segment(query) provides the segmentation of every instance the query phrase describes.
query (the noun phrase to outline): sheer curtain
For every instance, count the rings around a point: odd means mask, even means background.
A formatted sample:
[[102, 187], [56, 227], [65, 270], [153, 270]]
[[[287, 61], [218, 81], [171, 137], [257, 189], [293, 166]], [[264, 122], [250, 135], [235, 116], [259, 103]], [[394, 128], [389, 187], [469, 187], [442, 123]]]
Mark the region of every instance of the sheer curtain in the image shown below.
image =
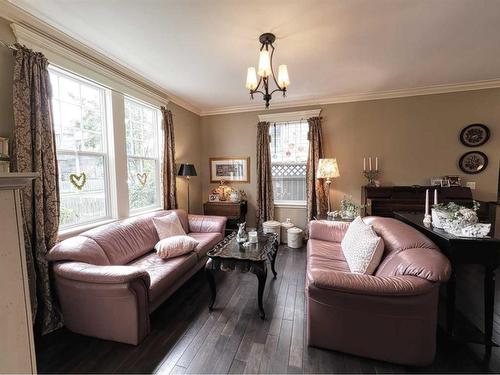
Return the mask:
[[176, 179], [175, 162], [175, 141], [173, 123], [172, 113], [164, 107], [161, 107], [161, 111], [163, 116], [164, 138], [163, 175], [163, 185], [164, 207], [166, 210], [177, 209]]
[[327, 199], [326, 190], [322, 180], [318, 180], [316, 176], [319, 159], [324, 157], [322, 134], [321, 119], [320, 117], [312, 117], [308, 119], [309, 127], [309, 149], [306, 174], [307, 192], [307, 216], [308, 220], [312, 220], [316, 215], [325, 214], [327, 211]]
[[270, 122], [258, 122], [257, 143], [257, 224], [259, 228], [263, 222], [274, 219], [274, 202], [272, 180], [270, 141], [270, 136], [269, 134]]
[[60, 203], [54, 129], [51, 107], [51, 90], [47, 59], [40, 53], [36, 52], [16, 44], [13, 89], [14, 132], [13, 141], [12, 170], [16, 172], [38, 172], [39, 177], [34, 180], [33, 185], [22, 190], [21, 203], [23, 214], [25, 245], [33, 320], [38, 332], [47, 333], [61, 326], [61, 316], [54, 299], [50, 281], [50, 268], [45, 256], [55, 244], [58, 236]]

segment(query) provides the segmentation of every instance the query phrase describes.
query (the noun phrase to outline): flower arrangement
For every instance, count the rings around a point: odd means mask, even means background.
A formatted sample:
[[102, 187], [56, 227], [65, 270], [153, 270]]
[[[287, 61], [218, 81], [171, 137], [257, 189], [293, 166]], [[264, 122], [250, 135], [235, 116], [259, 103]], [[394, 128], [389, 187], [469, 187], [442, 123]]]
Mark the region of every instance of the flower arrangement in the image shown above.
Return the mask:
[[434, 227], [445, 230], [447, 232], [457, 236], [470, 237], [485, 237], [490, 231], [491, 224], [482, 224], [478, 223], [477, 211], [481, 205], [477, 202], [473, 200], [473, 207], [469, 208], [458, 205], [454, 202], [437, 204], [433, 205], [432, 214], [432, 222]]
[[340, 217], [343, 219], [353, 219], [360, 214], [360, 209], [365, 208], [367, 205], [358, 205], [352, 200], [352, 196], [344, 196], [340, 203], [340, 210], [335, 211], [327, 213], [330, 216], [336, 217]]

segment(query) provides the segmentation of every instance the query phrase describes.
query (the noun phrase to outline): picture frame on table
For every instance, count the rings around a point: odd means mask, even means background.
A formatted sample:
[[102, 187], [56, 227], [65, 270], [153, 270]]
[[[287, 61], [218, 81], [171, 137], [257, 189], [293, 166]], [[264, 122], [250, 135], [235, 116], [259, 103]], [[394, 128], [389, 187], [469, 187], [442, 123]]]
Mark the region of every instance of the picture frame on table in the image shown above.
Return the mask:
[[444, 180], [440, 177], [432, 177], [430, 180], [430, 185], [433, 186], [442, 186], [442, 181]]
[[218, 183], [221, 181], [231, 182], [250, 183], [250, 157], [213, 157], [209, 158], [210, 178], [210, 183]]

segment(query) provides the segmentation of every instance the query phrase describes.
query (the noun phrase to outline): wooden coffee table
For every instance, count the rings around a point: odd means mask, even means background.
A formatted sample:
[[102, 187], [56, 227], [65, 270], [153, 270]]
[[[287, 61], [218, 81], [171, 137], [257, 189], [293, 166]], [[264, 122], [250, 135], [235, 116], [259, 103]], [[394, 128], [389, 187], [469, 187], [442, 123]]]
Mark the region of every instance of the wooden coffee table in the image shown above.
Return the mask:
[[216, 297], [216, 287], [214, 273], [220, 270], [226, 272], [237, 270], [243, 272], [252, 272], [258, 277], [258, 303], [261, 319], [265, 319], [265, 315], [262, 298], [267, 277], [267, 263], [269, 262], [275, 279], [277, 275], [274, 267], [278, 249], [278, 239], [276, 234], [270, 234], [258, 233], [258, 242], [246, 247], [236, 241], [236, 232], [233, 232], [206, 254], [209, 258], [206, 264], [205, 269], [211, 292], [211, 298], [209, 309], [212, 312]]

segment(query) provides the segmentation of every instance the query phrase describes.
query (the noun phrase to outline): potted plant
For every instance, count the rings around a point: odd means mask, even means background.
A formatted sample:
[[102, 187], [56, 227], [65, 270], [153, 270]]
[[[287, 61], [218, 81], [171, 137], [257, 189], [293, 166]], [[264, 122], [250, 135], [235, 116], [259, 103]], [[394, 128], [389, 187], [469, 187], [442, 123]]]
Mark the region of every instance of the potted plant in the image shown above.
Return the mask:
[[340, 203], [340, 210], [329, 213], [329, 215], [336, 217], [340, 217], [345, 220], [352, 220], [360, 214], [360, 209], [366, 207], [365, 205], [358, 205], [352, 200], [352, 196], [344, 196]]

